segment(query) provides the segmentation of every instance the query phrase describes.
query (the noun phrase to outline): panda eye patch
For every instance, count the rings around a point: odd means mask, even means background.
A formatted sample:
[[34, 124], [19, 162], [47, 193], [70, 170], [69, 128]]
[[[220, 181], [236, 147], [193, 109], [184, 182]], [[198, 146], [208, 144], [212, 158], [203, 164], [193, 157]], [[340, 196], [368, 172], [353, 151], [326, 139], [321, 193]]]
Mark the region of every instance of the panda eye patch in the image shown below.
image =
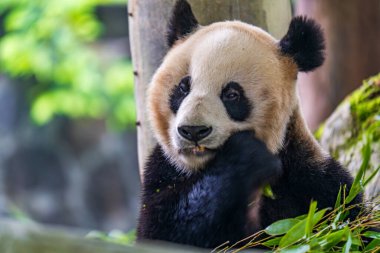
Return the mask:
[[230, 118], [236, 121], [244, 121], [250, 114], [252, 107], [250, 102], [246, 96], [244, 90], [240, 84], [236, 82], [229, 82], [223, 89], [220, 97], [223, 103]]
[[190, 76], [186, 76], [188, 77], [183, 78], [179, 84], [180, 91], [185, 94], [188, 94], [190, 91], [190, 78], [191, 80]]
[[185, 97], [190, 93], [191, 83], [191, 77], [189, 76], [185, 76], [187, 77], [182, 78], [178, 85], [175, 86], [171, 92], [169, 99], [169, 103], [171, 111], [174, 113], [176, 113]]

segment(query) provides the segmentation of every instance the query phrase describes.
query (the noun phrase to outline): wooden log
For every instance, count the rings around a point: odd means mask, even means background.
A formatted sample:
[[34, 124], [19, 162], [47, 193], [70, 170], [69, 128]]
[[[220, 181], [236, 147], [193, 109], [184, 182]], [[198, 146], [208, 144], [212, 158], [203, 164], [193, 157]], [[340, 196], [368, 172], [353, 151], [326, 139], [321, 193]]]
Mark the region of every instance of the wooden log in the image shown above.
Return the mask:
[[161, 243], [132, 246], [125, 246], [103, 241], [85, 238], [86, 233], [82, 231], [72, 230], [43, 226], [32, 223], [22, 223], [11, 220], [0, 220], [0, 252], [3, 253], [141, 253], [168, 253], [183, 252], [187, 253], [206, 252], [201, 250], [180, 245]]
[[[211, 251], [182, 245], [155, 241], [141, 243], [133, 246], [125, 246], [100, 240], [85, 238], [87, 232], [73, 229], [61, 228], [40, 225], [35, 223], [27, 222], [21, 222], [8, 219], [0, 219], [0, 252], [3, 253], [175, 253], [179, 252], [184, 253], [203, 253]], [[257, 253], [266, 251], [257, 249], [251, 249], [245, 252]]]
[[[152, 135], [146, 116], [146, 103], [145, 98], [146, 90], [152, 76], [157, 68], [160, 64], [167, 50], [165, 37], [167, 24], [171, 10], [176, 0], [129, 0], [128, 4], [129, 26], [132, 56], [135, 76], [135, 93], [137, 108], [138, 147], [140, 176], [142, 176], [145, 159], [156, 143]], [[216, 21], [231, 20], [237, 19], [259, 26], [278, 38], [285, 34], [291, 18], [291, 12], [290, 1], [286, 0], [217, 0], [213, 1], [205, 0], [189, 0], [195, 15], [201, 24], [206, 25]]]

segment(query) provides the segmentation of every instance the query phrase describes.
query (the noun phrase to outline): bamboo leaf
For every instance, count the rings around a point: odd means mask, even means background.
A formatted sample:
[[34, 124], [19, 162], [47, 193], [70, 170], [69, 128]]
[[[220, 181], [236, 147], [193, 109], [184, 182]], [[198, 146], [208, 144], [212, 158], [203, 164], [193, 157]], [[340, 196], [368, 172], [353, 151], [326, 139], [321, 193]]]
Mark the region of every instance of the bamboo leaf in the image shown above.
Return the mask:
[[352, 238], [350, 230], [348, 230], [347, 235], [347, 241], [343, 248], [343, 253], [349, 253], [352, 245]]
[[380, 250], [380, 239], [375, 239], [373, 240], [365, 247], [364, 252], [376, 252], [376, 250]]
[[380, 239], [380, 232], [372, 231], [365, 231], [367, 232], [363, 233], [363, 236], [366, 237], [376, 239]]
[[342, 220], [341, 217], [342, 213], [341, 211], [337, 213], [333, 221], [332, 221], [331, 225], [333, 229], [336, 229], [337, 227], [338, 222]]
[[265, 229], [265, 232], [270, 235], [280, 235], [284, 234], [290, 230], [288, 229], [290, 229], [299, 222], [300, 222], [299, 220], [292, 218], [288, 219], [286, 219], [277, 221], [272, 224]]
[[273, 238], [262, 243], [262, 245], [267, 246], [265, 247], [270, 247], [277, 246], [279, 243], [281, 239], [281, 237], [275, 237], [277, 238]]
[[313, 201], [310, 205], [308, 215], [306, 219], [305, 231], [305, 235], [308, 237], [309, 237], [311, 233], [314, 226], [313, 222], [313, 218], [316, 210], [317, 204], [317, 202]]
[[336, 201], [334, 207], [334, 209], [338, 209], [341, 205], [341, 200], [342, 186], [340, 186]]
[[321, 238], [320, 245], [323, 249], [324, 250], [326, 251], [330, 249], [335, 246], [342, 241], [346, 241], [347, 239], [347, 234], [349, 230], [348, 227], [346, 227], [342, 230], [340, 230], [336, 232], [331, 233]]
[[[292, 244], [306, 236], [305, 229], [306, 231], [307, 216], [306, 218], [302, 220], [293, 226], [282, 238], [279, 244], [279, 247], [282, 248], [292, 245]], [[312, 227], [313, 226], [319, 222], [322, 218], [327, 210], [328, 209], [324, 209], [317, 212], [313, 215], [312, 223]]]
[[275, 199], [276, 199], [271, 187], [268, 183], [267, 186], [266, 184], [263, 188], [263, 195], [269, 198], [274, 200]]
[[292, 244], [305, 236], [305, 232], [306, 220], [302, 220], [294, 226], [284, 235], [280, 241], [279, 246], [281, 248], [286, 247]]
[[363, 187], [365, 187], [377, 174], [380, 170], [380, 165], [376, 170], [372, 172], [372, 173], [366, 180], [363, 184]]
[[310, 246], [308, 245], [300, 245], [296, 246], [290, 247], [289, 248], [281, 250], [280, 253], [305, 253], [309, 251], [310, 251]]

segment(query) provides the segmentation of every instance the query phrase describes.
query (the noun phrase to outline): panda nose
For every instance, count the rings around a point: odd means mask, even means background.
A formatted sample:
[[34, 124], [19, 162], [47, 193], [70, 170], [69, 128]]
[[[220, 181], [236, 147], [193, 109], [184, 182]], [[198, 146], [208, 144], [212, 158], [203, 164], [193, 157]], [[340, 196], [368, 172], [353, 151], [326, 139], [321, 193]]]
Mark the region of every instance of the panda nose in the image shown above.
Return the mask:
[[207, 137], [212, 131], [212, 127], [202, 126], [180, 126], [182, 127], [178, 127], [178, 133], [184, 138], [191, 141], [196, 142], [197, 142]]

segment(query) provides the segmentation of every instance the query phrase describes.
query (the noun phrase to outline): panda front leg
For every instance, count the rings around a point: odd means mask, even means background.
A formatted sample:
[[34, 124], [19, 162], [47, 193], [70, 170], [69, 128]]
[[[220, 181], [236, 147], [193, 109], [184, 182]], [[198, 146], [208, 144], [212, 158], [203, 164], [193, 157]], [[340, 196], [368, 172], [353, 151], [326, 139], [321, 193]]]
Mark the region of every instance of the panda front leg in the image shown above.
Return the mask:
[[[280, 219], [299, 216], [307, 213], [311, 202], [316, 200], [318, 209], [328, 208], [332, 210], [336, 203], [339, 191], [346, 189], [341, 192], [341, 202], [343, 202], [343, 196], [347, 196], [352, 185], [353, 179], [349, 172], [336, 161], [327, 155], [322, 158], [314, 154], [314, 148], [309, 145], [296, 140], [290, 140], [279, 155], [282, 160], [283, 172], [282, 176], [272, 187], [276, 199], [267, 198], [263, 198], [261, 203], [262, 205], [260, 212], [263, 226], [267, 226]], [[348, 204], [352, 205], [348, 218], [353, 221], [361, 211], [365, 211], [363, 208], [363, 194], [359, 194]]]
[[246, 131], [235, 134], [227, 140], [214, 159], [201, 172], [188, 176], [183, 175], [170, 164], [161, 152], [157, 157], [152, 157], [146, 170], [138, 232], [138, 239], [150, 239], [163, 240], [203, 247], [215, 247], [227, 241], [233, 243], [243, 238], [247, 233], [247, 215], [250, 196], [264, 184], [281, 173], [281, 165], [279, 159], [267, 150], [265, 144], [254, 138], [251, 132]]

